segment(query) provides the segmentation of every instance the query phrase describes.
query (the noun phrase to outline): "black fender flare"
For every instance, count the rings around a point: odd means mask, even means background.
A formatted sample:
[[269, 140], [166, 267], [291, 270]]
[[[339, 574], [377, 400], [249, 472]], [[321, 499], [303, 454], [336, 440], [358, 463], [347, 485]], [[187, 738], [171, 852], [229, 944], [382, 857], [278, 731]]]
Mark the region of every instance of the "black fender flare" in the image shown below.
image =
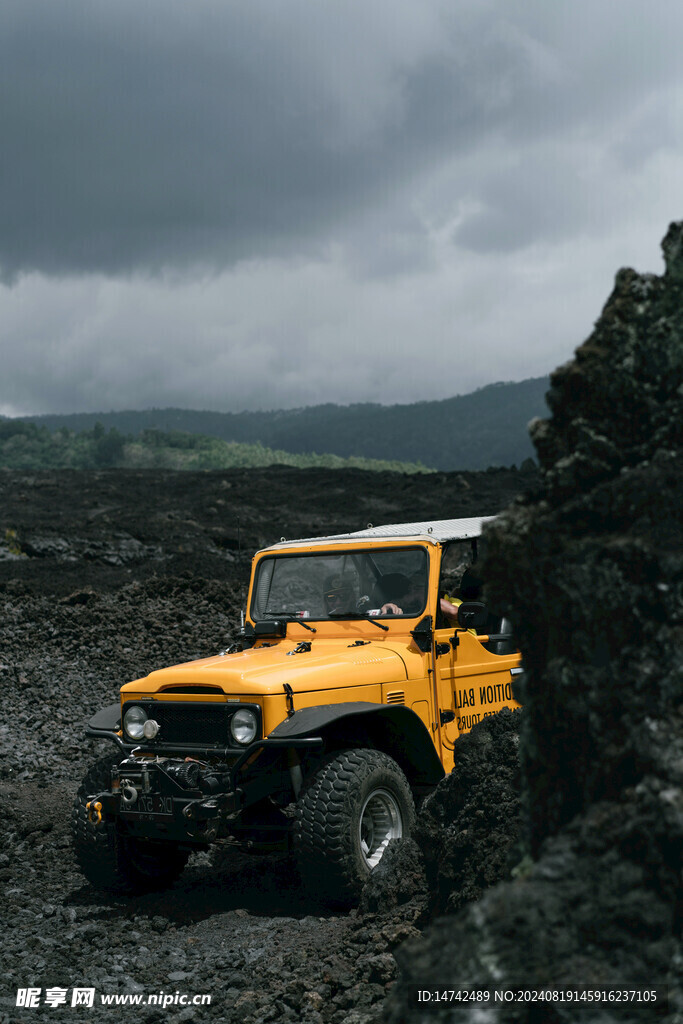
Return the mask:
[[121, 726], [121, 707], [120, 703], [116, 703], [101, 709], [89, 720], [87, 729], [117, 731]]
[[370, 745], [382, 750], [394, 758], [401, 767], [413, 786], [434, 786], [444, 777], [445, 773], [428, 729], [413, 710], [403, 705], [380, 705], [367, 702], [355, 702], [315, 706], [301, 709], [279, 724], [269, 735], [269, 739], [283, 740], [319, 736], [328, 745], [339, 733], [349, 742], [361, 741], [363, 745]]
[[129, 752], [133, 745], [124, 743], [118, 733], [121, 727], [121, 705], [117, 703], [101, 709], [89, 720], [85, 731], [87, 736], [94, 739], [106, 739], [115, 743], [125, 753]]

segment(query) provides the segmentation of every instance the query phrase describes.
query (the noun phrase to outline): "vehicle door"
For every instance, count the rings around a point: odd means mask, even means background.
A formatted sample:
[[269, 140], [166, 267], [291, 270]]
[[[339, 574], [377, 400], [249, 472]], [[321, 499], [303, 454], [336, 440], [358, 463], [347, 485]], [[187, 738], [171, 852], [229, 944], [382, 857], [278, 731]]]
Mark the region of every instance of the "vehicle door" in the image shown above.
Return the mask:
[[498, 713], [503, 707], [518, 708], [512, 692], [512, 680], [521, 669], [519, 652], [497, 656], [487, 650], [482, 642], [487, 637], [478, 637], [468, 631], [451, 627], [434, 631], [434, 671], [439, 702], [437, 720], [440, 730], [444, 767], [447, 772], [452, 768], [454, 743], [457, 738], [487, 716]]

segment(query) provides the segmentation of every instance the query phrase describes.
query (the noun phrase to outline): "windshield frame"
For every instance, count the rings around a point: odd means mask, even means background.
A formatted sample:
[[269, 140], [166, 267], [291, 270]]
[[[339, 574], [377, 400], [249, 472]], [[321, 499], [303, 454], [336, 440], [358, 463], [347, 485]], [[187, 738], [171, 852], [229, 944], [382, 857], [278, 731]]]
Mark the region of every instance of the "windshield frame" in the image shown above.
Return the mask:
[[[424, 589], [423, 602], [419, 611], [396, 614], [375, 612], [370, 618], [379, 618], [383, 623], [418, 619], [426, 613], [429, 607], [432, 564], [430, 553], [432, 545], [412, 539], [408, 543], [400, 544], [392, 543], [333, 548], [325, 546], [289, 550], [263, 549], [253, 567], [249, 597], [248, 616], [251, 622], [277, 620], [278, 616], [275, 612], [256, 616], [255, 611], [259, 576], [264, 562], [271, 560], [331, 557], [347, 556], [355, 562], [357, 558], [363, 558], [373, 574], [377, 573], [376, 557], [378, 553], [405, 552], [421, 552], [424, 559]], [[342, 623], [360, 624], [368, 620], [369, 609], [363, 609], [362, 616], [350, 608], [348, 615], [311, 615], [304, 618], [283, 608], [279, 613], [288, 624], [323, 623], [332, 626]]]

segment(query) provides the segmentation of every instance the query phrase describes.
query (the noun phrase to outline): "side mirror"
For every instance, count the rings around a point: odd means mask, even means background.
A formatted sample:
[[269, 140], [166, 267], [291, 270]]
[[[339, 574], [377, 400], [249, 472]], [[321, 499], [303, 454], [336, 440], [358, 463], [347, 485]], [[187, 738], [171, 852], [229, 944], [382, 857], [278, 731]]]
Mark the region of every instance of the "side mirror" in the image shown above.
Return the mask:
[[458, 608], [457, 619], [458, 625], [465, 630], [473, 629], [477, 630], [485, 627], [488, 617], [488, 611], [486, 607], [482, 602], [470, 601], [466, 602], [462, 602]]
[[286, 636], [287, 628], [287, 623], [283, 620], [257, 620], [254, 625], [254, 633], [256, 638], [282, 638]]

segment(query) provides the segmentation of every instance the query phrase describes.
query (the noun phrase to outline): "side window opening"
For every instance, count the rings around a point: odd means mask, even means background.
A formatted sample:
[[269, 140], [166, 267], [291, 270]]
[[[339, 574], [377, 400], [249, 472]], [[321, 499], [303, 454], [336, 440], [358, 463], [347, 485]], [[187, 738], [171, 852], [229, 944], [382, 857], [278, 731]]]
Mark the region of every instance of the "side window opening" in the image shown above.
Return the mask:
[[[462, 583], [466, 573], [477, 561], [478, 553], [477, 538], [458, 541], [453, 541], [446, 545], [442, 551], [438, 590], [439, 599], [444, 598], [452, 603], [466, 598], [462, 591]], [[439, 607], [437, 611], [436, 628], [447, 628], [453, 624]]]

